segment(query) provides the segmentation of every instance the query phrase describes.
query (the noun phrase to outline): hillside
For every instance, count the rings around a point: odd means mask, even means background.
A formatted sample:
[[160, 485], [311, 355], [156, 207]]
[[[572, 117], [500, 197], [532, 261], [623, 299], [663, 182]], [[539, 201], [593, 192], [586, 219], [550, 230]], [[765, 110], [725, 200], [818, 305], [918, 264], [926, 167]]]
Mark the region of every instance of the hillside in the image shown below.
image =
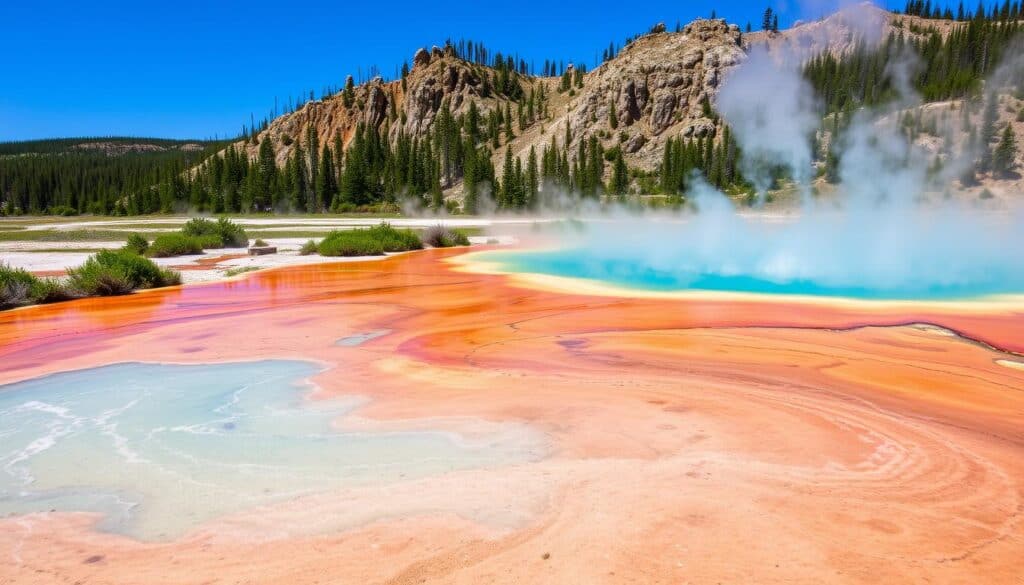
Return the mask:
[[[105, 189], [99, 196], [68, 195], [68, 186], [48, 184], [55, 191], [33, 200], [22, 192], [25, 183], [0, 182], [7, 208], [40, 210], [68, 205], [80, 211], [95, 209], [132, 213], [192, 209], [204, 211], [394, 211], [426, 205], [471, 213], [497, 208], [528, 208], [567, 191], [591, 197], [643, 194], [674, 204], [688, 188], [695, 172], [721, 190], [749, 199], [755, 188], [741, 174], [742, 151], [714, 108], [722, 81], [753, 52], [765, 48], [773, 57], [801, 67], [822, 105], [815, 165], [827, 172], [832, 129], [828, 126], [860, 109], [892, 102], [900, 84], [891, 76], [907, 62], [918, 63], [922, 70], [910, 83], [929, 106], [983, 95], [985, 78], [1012, 47], [1021, 25], [1008, 14], [965, 15], [963, 20], [894, 14], [863, 3], [814, 22], [798, 23], [788, 30], [745, 33], [721, 19], [699, 19], [672, 32], [660, 24], [614, 51], [596, 68], [545, 66], [544, 75], [532, 75], [523, 63], [458, 44], [417, 50], [399, 79], [388, 81], [378, 77], [357, 86], [349, 77], [345, 89], [265, 122], [212, 157], [187, 157], [193, 164], [187, 172], [149, 174], [160, 183], [145, 191], [139, 179]], [[166, 154], [200, 146], [122, 143], [112, 140], [63, 145], [70, 150], [109, 154]], [[1005, 95], [997, 122], [999, 132], [1017, 119], [1016, 102]], [[1010, 175], [993, 176], [980, 162], [976, 174], [984, 185]], [[949, 145], [964, 143], [963, 136], [942, 141], [942, 158]], [[970, 131], [969, 124], [947, 129], [963, 135]], [[977, 101], [972, 99], [972, 117], [979, 116]], [[910, 118], [925, 120], [924, 109]]]

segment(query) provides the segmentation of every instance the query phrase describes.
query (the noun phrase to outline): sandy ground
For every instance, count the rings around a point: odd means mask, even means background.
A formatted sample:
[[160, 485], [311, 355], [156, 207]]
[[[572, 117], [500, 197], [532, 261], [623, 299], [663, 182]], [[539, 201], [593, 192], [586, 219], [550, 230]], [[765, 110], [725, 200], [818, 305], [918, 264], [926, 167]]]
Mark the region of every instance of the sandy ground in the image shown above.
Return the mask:
[[[228, 271], [242, 268], [252, 270], [359, 260], [364, 258], [325, 258], [317, 255], [301, 256], [298, 251], [309, 238], [263, 237], [267, 244], [278, 248], [278, 254], [250, 257], [244, 249], [209, 250], [205, 254], [153, 259], [157, 264], [180, 271], [185, 285], [228, 279]], [[27, 270], [39, 276], [60, 277], [69, 268], [80, 266], [94, 252], [81, 250], [114, 249], [122, 247], [124, 240], [112, 241], [0, 241], [0, 260], [10, 266]], [[325, 234], [331, 230], [372, 226], [381, 223], [381, 218], [277, 218], [237, 219], [237, 223], [267, 231], [316, 230]], [[24, 225], [26, 230], [64, 231], [86, 229], [124, 231], [126, 235], [140, 231], [138, 226], [184, 223], [188, 217], [162, 217], [52, 222], [44, 220]], [[455, 227], [487, 228], [501, 232], [522, 230], [542, 219], [429, 219], [392, 219], [386, 220], [398, 227], [423, 228], [443, 223]], [[509, 244], [516, 240], [505, 232], [494, 236], [474, 236], [469, 239], [474, 244], [496, 243]], [[173, 231], [177, 228], [146, 227], [146, 233]]]
[[[504, 276], [457, 271], [446, 259], [464, 252], [428, 250], [375, 261], [285, 268], [246, 275], [238, 280], [154, 291], [113, 299], [90, 299], [0, 313], [0, 384], [62, 370], [133, 360], [187, 363], [276, 357], [318, 360], [333, 367], [314, 379], [324, 396], [356, 392], [373, 399], [356, 414], [369, 424], [429, 426], [468, 417], [525, 423], [546, 434], [551, 454], [539, 462], [448, 474], [373, 489], [325, 493], [216, 520], [173, 543], [143, 543], [93, 530], [90, 515], [49, 513], [0, 520], [0, 582], [7, 583], [734, 583], [1019, 583], [1024, 541], [1024, 371], [1006, 364], [1023, 360], [1024, 307], [963, 313], [897, 306], [806, 305], [772, 300], [660, 299], [560, 292], [524, 286]], [[337, 338], [390, 330], [356, 347], [338, 347]]]
[[[453, 227], [478, 228], [513, 225], [528, 225], [539, 222], [555, 221], [555, 218], [510, 217], [498, 218], [466, 217], [386, 218], [364, 217], [345, 218], [341, 217], [277, 216], [262, 218], [236, 218], [232, 220], [244, 227], [258, 227], [262, 229], [285, 229], [306, 228], [341, 229], [347, 227], [366, 227], [376, 225], [382, 221], [386, 221], [396, 227], [417, 228], [425, 228], [442, 223]], [[153, 224], [153, 231], [171, 231], [176, 228], [165, 227], [165, 224], [182, 224], [188, 220], [189, 216], [166, 216], [119, 219], [75, 220], [71, 221], [49, 222], [44, 219], [25, 225], [25, 229], [36, 230], [115, 229], [123, 229], [130, 232], [135, 229], [124, 224], [134, 226]]]

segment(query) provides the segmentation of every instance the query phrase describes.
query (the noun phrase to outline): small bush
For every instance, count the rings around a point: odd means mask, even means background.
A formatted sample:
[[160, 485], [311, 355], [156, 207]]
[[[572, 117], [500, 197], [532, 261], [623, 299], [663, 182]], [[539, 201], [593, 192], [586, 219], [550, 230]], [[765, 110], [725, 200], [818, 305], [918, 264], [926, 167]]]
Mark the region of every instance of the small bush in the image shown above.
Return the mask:
[[304, 256], [314, 254], [318, 252], [318, 245], [314, 240], [310, 239], [301, 247], [299, 253]]
[[69, 270], [70, 288], [83, 295], [109, 296], [127, 294], [138, 288], [152, 288], [180, 284], [180, 275], [176, 272], [160, 268], [151, 260], [127, 251], [114, 251], [108, 250], [99, 252], [87, 260], [81, 267]]
[[436, 248], [443, 248], [457, 246], [466, 246], [470, 244], [467, 236], [462, 232], [448, 228], [442, 225], [436, 225], [424, 230], [422, 238], [424, 243]]
[[198, 217], [191, 219], [185, 223], [181, 229], [181, 233], [186, 236], [190, 236], [195, 237], [207, 235], [218, 235], [217, 223], [207, 218]]
[[6, 309], [29, 304], [40, 303], [49, 303], [67, 300], [76, 297], [61, 280], [48, 278], [38, 278], [23, 269], [12, 268], [0, 262], [0, 309]]
[[220, 218], [216, 221], [204, 218], [193, 218], [184, 224], [181, 231], [184, 236], [199, 237], [211, 236], [219, 238], [221, 245], [215, 247], [246, 247], [248, 243], [248, 237], [244, 229], [227, 218]]
[[265, 247], [269, 245], [263, 240], [258, 238], [253, 242], [253, 246], [258, 247]]
[[39, 280], [38, 286], [34, 294], [34, 302], [44, 304], [59, 302], [73, 299], [77, 296], [65, 283], [58, 279], [50, 278], [43, 278]]
[[400, 230], [394, 228], [385, 222], [367, 229], [346, 230], [330, 232], [318, 246], [311, 240], [304, 245], [301, 253], [309, 253], [315, 248], [322, 256], [350, 256], [381, 255], [387, 252], [394, 252], [421, 249], [423, 245], [419, 237], [415, 232], [406, 229]]
[[34, 302], [34, 293], [40, 285], [40, 280], [26, 270], [11, 267], [0, 262], [0, 309], [6, 309]]
[[135, 233], [130, 235], [122, 249], [123, 250], [132, 252], [138, 255], [144, 255], [149, 247], [149, 242], [145, 237], [137, 233]]
[[374, 238], [369, 234], [369, 230], [348, 230], [346, 231], [337, 231], [329, 233], [319, 245], [318, 250], [322, 256], [376, 256], [383, 255], [385, 251], [381, 241]]
[[423, 244], [418, 235], [410, 229], [396, 229], [386, 222], [383, 222], [377, 226], [372, 227], [367, 230], [353, 230], [356, 231], [364, 231], [369, 232], [369, 236], [380, 241], [385, 252], [395, 252], [422, 249]]
[[245, 229], [226, 218], [219, 218], [217, 224], [217, 232], [223, 243], [224, 247], [234, 248], [241, 247], [247, 247], [249, 241]]
[[195, 237], [199, 244], [203, 250], [210, 249], [220, 249], [225, 247], [224, 243], [221, 238], [217, 235], [208, 234]]
[[203, 250], [202, 245], [198, 238], [194, 237], [190, 237], [179, 233], [168, 233], [157, 236], [147, 250], [146, 255], [150, 257], [169, 257], [190, 254], [201, 254]]

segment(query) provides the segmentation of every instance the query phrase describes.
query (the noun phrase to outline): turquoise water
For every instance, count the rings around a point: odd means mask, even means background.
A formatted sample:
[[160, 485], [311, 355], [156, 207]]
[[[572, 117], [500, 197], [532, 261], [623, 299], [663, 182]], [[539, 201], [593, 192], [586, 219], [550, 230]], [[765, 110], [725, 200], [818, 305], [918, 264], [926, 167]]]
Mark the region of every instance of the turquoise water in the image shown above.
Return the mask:
[[0, 387], [0, 516], [53, 510], [97, 512], [104, 515], [98, 528], [144, 540], [172, 539], [210, 519], [276, 501], [337, 488], [388, 483], [461, 469], [497, 465], [540, 458], [544, 448], [540, 436], [520, 426], [482, 423], [485, 431], [471, 440], [449, 432], [345, 432], [331, 423], [360, 405], [362, 399], [307, 400], [311, 387], [304, 381], [321, 370], [306, 361], [269, 361], [207, 365], [161, 365], [129, 363], [58, 374]]
[[872, 280], [843, 275], [837, 270], [830, 270], [828, 276], [820, 279], [806, 278], [771, 278], [726, 268], [711, 268], [684, 260], [676, 262], [647, 262], [640, 253], [635, 255], [626, 250], [616, 253], [589, 254], [584, 248], [570, 248], [531, 252], [488, 252], [485, 260], [498, 263], [506, 271], [529, 273], [594, 280], [629, 288], [659, 291], [709, 291], [821, 296], [881, 300], [942, 300], [963, 299], [996, 294], [1017, 294], [1024, 291], [1024, 284], [1018, 271], [980, 270], [968, 281], [935, 282], [924, 279], [903, 278], [876, 282], [869, 286], [849, 283]]

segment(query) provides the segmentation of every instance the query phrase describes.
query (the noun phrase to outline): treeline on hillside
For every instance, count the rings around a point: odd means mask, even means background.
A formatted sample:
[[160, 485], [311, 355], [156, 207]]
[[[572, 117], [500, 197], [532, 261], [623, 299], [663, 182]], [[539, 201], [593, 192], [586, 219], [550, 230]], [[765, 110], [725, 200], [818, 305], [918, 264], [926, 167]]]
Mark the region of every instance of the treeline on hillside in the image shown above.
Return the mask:
[[925, 18], [964, 21], [975, 19], [982, 20], [989, 19], [1007, 21], [1017, 20], [1024, 14], [1021, 2], [1006, 0], [1001, 4], [997, 3], [987, 8], [981, 0], [973, 12], [966, 9], [963, 1], [959, 3], [955, 15], [950, 5], [943, 8], [938, 0], [933, 4], [931, 0], [907, 0], [903, 14]]
[[894, 64], [915, 57], [911, 62], [919, 65], [911, 78], [913, 87], [927, 102], [966, 96], [978, 91], [983, 81], [1001, 62], [1008, 50], [1012, 51], [1020, 40], [1021, 26], [1018, 22], [976, 17], [952, 30], [946, 38], [934, 30], [923, 39], [909, 39], [901, 31], [891, 35], [878, 48], [869, 48], [861, 42], [850, 54], [838, 58], [826, 52], [805, 64], [804, 73], [826, 106], [826, 113], [853, 109], [857, 107], [877, 105], [892, 99], [896, 92], [893, 76]]
[[[477, 196], [489, 191], [507, 206], [525, 206], [530, 198], [520, 194], [513, 183], [534, 184], [526, 179], [497, 180], [491, 156], [515, 136], [548, 115], [546, 95], [541, 84], [522, 93], [513, 110], [512, 101], [483, 113], [473, 101], [465, 113], [455, 116], [445, 100], [425, 137], [415, 137], [400, 131], [394, 141], [388, 139], [393, 118], [386, 121], [378, 128], [361, 124], [346, 148], [337, 135], [327, 144], [321, 144], [311, 127], [303, 137], [281, 136], [277, 145], [268, 134], [256, 135], [248, 142], [258, 144], [258, 156], [252, 161], [232, 144], [225, 152], [204, 162], [194, 173], [172, 179], [172, 201], [141, 199], [132, 202], [130, 208], [153, 212], [184, 205], [194, 209], [218, 212], [235, 212], [243, 210], [317, 212], [371, 211], [401, 203], [408, 198], [419, 199], [434, 207], [444, 206], [443, 190], [461, 180], [467, 197], [466, 212], [473, 212]], [[276, 164], [276, 153], [284, 146], [290, 150], [284, 165]]]
[[22, 213], [48, 213], [69, 215], [81, 213], [110, 214], [139, 213], [139, 209], [129, 209], [123, 204], [131, 198], [166, 197], [160, 187], [223, 147], [224, 143], [154, 139], [122, 138], [88, 138], [84, 139], [58, 139], [0, 144], [0, 215]]

